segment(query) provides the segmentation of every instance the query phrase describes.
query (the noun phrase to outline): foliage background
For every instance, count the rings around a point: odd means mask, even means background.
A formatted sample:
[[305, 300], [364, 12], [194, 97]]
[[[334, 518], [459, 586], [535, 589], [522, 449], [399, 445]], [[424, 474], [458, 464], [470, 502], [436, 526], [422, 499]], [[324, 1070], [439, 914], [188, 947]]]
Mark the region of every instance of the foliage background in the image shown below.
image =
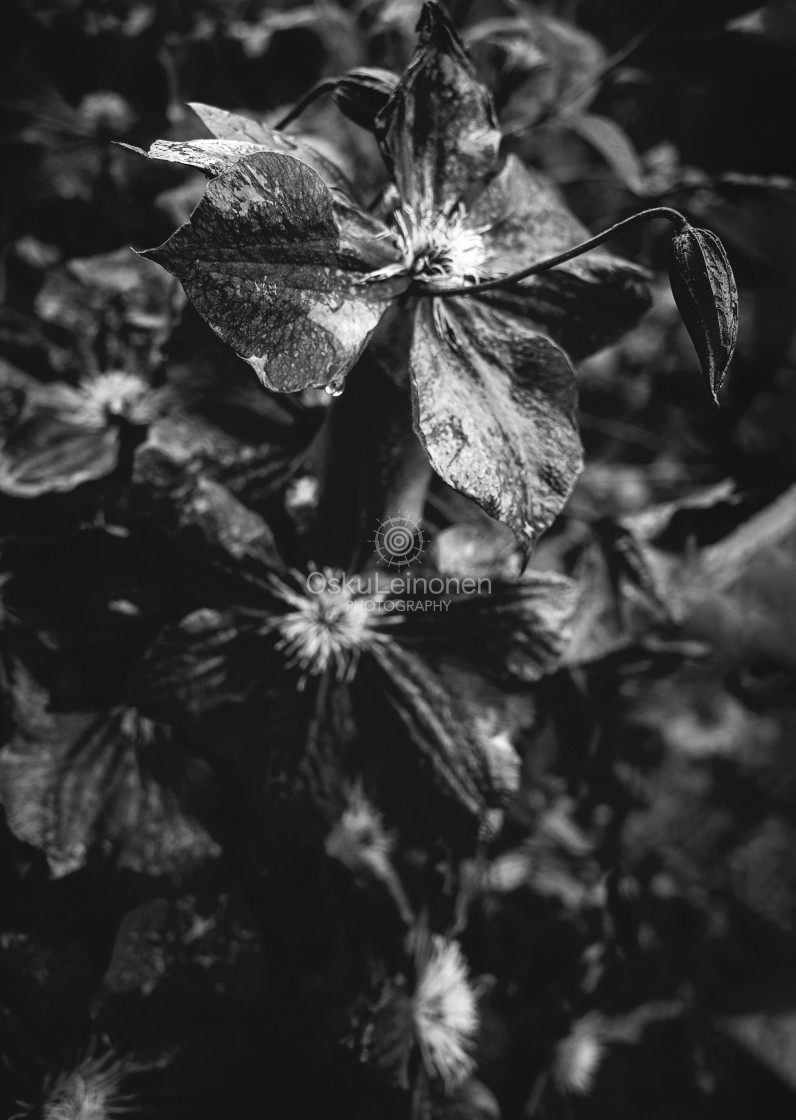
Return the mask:
[[[586, 589], [563, 666], [523, 699], [523, 782], [500, 836], [469, 869], [462, 940], [482, 1001], [476, 1078], [439, 1115], [522, 1117], [792, 1116], [796, 1083], [794, 676], [796, 497], [796, 353], [796, 148], [782, 118], [796, 93], [796, 16], [792, 4], [564, 2], [541, 6], [476, 0], [451, 7], [520, 156], [554, 180], [579, 218], [595, 231], [646, 205], [673, 205], [724, 239], [741, 287], [741, 338], [720, 411], [711, 406], [665, 279], [666, 234], [633, 231], [617, 248], [653, 272], [654, 306], [635, 331], [577, 368], [587, 468], [564, 514], [536, 551], [534, 567], [574, 575]], [[109, 1046], [142, 1115], [327, 1115], [401, 1111], [406, 1101], [361, 1067], [350, 961], [398, 954], [384, 899], [318, 844], [303, 852], [285, 874], [260, 877], [240, 853], [214, 860], [231, 828], [223, 758], [213, 770], [178, 743], [141, 761], [112, 717], [151, 638], [212, 575], [193, 570], [159, 504], [181, 439], [208, 479], [298, 537], [311, 467], [300, 458], [323, 419], [324, 402], [270, 397], [201, 322], [165, 276], [127, 251], [163, 241], [202, 196], [203, 176], [110, 146], [202, 134], [184, 103], [195, 100], [276, 119], [317, 80], [363, 64], [402, 68], [410, 55], [418, 7], [412, 0], [304, 4], [6, 1], [0, 28], [4, 149], [0, 420], [10, 439], [0, 487], [4, 759], [0, 859], [0, 1114], [33, 1109], [58, 1072]], [[185, 428], [174, 434], [63, 429], [58, 386], [122, 366], [179, 395]], [[325, 99], [308, 111], [301, 125], [376, 187], [379, 167], [369, 140]], [[425, 513], [434, 531], [455, 520], [484, 533], [483, 516], [440, 484]], [[602, 1059], [580, 1088], [566, 1065], [576, 1038], [590, 1038]], [[408, 869], [412, 898], [431, 907], [437, 883]], [[32, 400], [48, 423], [19, 435], [19, 419]], [[353, 1036], [342, 1061], [338, 1039]]]

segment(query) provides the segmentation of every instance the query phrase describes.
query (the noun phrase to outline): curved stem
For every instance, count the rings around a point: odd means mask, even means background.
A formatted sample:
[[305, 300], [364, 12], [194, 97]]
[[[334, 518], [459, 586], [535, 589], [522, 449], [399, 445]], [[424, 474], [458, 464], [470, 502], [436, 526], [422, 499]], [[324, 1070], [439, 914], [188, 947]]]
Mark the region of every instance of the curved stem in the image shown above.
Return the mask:
[[282, 130], [296, 119], [318, 98], [334, 89], [335, 82], [326, 78], [315, 84], [288, 112], [282, 119], [272, 126], [276, 130]]
[[658, 219], [666, 219], [676, 227], [676, 232], [680, 232], [690, 223], [680, 212], [667, 207], [655, 207], [630, 216], [584, 242], [555, 256], [536, 263], [510, 275], [473, 284], [450, 288], [436, 287], [429, 285], [419, 285], [412, 288], [413, 294], [431, 296], [470, 295], [490, 290], [510, 288], [526, 278], [545, 271], [596, 248], [614, 237], [620, 232], [646, 221]]

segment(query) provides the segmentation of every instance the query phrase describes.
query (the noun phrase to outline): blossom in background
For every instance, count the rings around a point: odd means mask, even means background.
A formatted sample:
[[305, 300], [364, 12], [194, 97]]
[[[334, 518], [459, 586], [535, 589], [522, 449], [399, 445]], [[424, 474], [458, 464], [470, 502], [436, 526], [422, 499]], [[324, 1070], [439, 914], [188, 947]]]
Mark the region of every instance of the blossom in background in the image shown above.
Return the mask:
[[215, 595], [209, 588], [204, 606], [164, 629], [144, 658], [133, 685], [138, 704], [179, 726], [187, 720], [201, 738], [212, 725], [216, 739], [233, 744], [249, 759], [247, 789], [269, 805], [268, 820], [280, 804], [286, 809], [285, 829], [300, 829], [298, 807], [313, 809], [317, 823], [306, 834], [326, 830], [345, 811], [344, 783], [370, 773], [386, 803], [423, 799], [428, 783], [415, 780], [420, 772], [453, 804], [477, 820], [490, 804], [499, 804], [510, 791], [500, 786], [500, 776], [517, 771], [492, 758], [498, 724], [482, 719], [484, 702], [500, 711], [510, 696], [552, 669], [566, 642], [566, 625], [575, 605], [576, 587], [564, 577], [540, 572], [516, 579], [494, 578], [483, 594], [445, 593], [445, 581], [429, 569], [418, 587], [410, 579], [374, 592], [375, 572], [348, 576], [342, 572], [287, 568], [263, 519], [238, 504], [220, 485], [190, 479], [178, 487], [181, 532], [194, 538], [191, 561], [215, 566], [226, 574]]
[[[546, 528], [561, 509], [581, 467], [581, 447], [574, 419], [575, 381], [561, 342], [580, 356], [614, 339], [635, 322], [649, 302], [639, 270], [602, 252], [570, 262], [509, 292], [484, 292], [475, 297], [444, 297], [444, 290], [471, 281], [502, 276], [580, 242], [586, 233], [549, 187], [511, 155], [503, 157], [492, 98], [477, 79], [456, 32], [435, 0], [423, 7], [416, 53], [373, 127], [394, 182], [377, 216], [358, 207], [343, 176], [308, 145], [251, 121], [203, 105], [195, 108], [216, 139], [154, 144], [149, 156], [200, 166], [214, 176], [192, 217], [164, 245], [144, 253], [178, 277], [192, 303], [219, 335], [249, 361], [266, 387], [285, 393], [323, 385], [336, 395], [392, 305], [398, 309], [399, 322], [390, 321], [388, 340], [374, 337], [377, 359], [409, 371], [415, 428], [437, 474], [529, 541]], [[443, 295], [419, 295], [430, 283]]]
[[555, 1050], [553, 1066], [553, 1075], [557, 1086], [563, 1092], [581, 1095], [589, 1094], [605, 1052], [606, 1042], [600, 1019], [596, 1014], [589, 1014], [572, 1024], [569, 1034], [559, 1041]]
[[83, 483], [108, 477], [118, 465], [125, 434], [134, 439], [140, 439], [148, 426], [175, 406], [169, 388], [153, 388], [147, 379], [136, 373], [114, 370], [86, 375], [75, 387], [63, 382], [40, 383], [6, 366], [0, 369], [0, 384], [23, 389], [24, 404], [0, 447], [0, 492], [15, 498], [32, 498], [46, 493], [70, 491]]
[[435, 935], [426, 940], [419, 937], [416, 985], [412, 1001], [415, 1034], [428, 1074], [441, 1079], [448, 1091], [453, 1090], [467, 1078], [474, 1067], [471, 1051], [479, 1025], [476, 996], [469, 981], [466, 961], [457, 942]]

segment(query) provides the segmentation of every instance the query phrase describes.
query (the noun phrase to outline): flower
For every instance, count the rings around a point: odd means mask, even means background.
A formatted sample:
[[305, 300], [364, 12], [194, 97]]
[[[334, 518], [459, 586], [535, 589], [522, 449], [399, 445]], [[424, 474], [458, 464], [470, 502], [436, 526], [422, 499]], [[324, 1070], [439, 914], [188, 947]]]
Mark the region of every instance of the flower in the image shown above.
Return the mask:
[[180, 535], [192, 537], [192, 561], [223, 576], [217, 597], [209, 583], [206, 603], [163, 631], [145, 656], [132, 686], [138, 706], [181, 727], [188, 721], [200, 741], [213, 726], [215, 738], [235, 744], [245, 778], [244, 796], [258, 800], [256, 816], [270, 826], [283, 808], [286, 828], [301, 842], [323, 838], [344, 813], [351, 783], [362, 777], [379, 798], [379, 809], [402, 816], [401, 799], [438, 798], [469, 829], [490, 805], [499, 805], [510, 791], [500, 781], [512, 768], [495, 765], [494, 726], [476, 718], [486, 696], [498, 711], [511, 694], [550, 670], [565, 644], [567, 619], [574, 607], [575, 588], [565, 577], [538, 573], [519, 579], [494, 579], [478, 588], [424, 569], [424, 575], [400, 580], [368, 569], [352, 576], [336, 569], [289, 568], [279, 554], [266, 523], [217, 484], [192, 479], [177, 483]]
[[120, 1085], [126, 1071], [123, 1063], [115, 1059], [111, 1052], [98, 1056], [89, 1055], [74, 1068], [56, 1075], [45, 1088], [41, 1114], [44, 1120], [112, 1120], [129, 1112], [132, 1099], [130, 1095], [121, 1093]]
[[439, 935], [433, 935], [429, 940], [419, 939], [417, 981], [413, 997], [413, 1018], [416, 1037], [428, 1073], [441, 1079], [449, 1092], [461, 1084], [471, 1073], [474, 1065], [470, 1052], [479, 1026], [479, 1019], [475, 994], [469, 982], [467, 966], [460, 947], [456, 941], [447, 941]]
[[582, 1095], [589, 1094], [605, 1051], [605, 1044], [599, 1017], [593, 1014], [588, 1014], [573, 1024], [568, 1035], [557, 1043], [554, 1059], [553, 1072], [556, 1083], [561, 1091]]
[[90, 374], [74, 386], [61, 382], [39, 383], [16, 372], [0, 370], [0, 382], [19, 383], [25, 393], [25, 406], [0, 448], [0, 492], [16, 498], [34, 498], [46, 493], [70, 491], [85, 482], [103, 479], [113, 472], [119, 461], [123, 443], [128, 439], [139, 439], [148, 425], [173, 408], [173, 398], [168, 388], [154, 388], [140, 375], [119, 370]]
[[[343, 175], [302, 141], [205, 105], [195, 107], [217, 139], [154, 144], [149, 156], [201, 166], [214, 176], [192, 218], [159, 247], [143, 253], [178, 277], [191, 301], [216, 332], [250, 363], [265, 386], [283, 393], [320, 385], [339, 394], [346, 375], [371, 341], [379, 361], [410, 374], [415, 429], [437, 474], [513, 529], [526, 544], [548, 526], [564, 504], [581, 467], [581, 448], [574, 417], [576, 397], [573, 371], [560, 343], [581, 356], [618, 337], [648, 306], [648, 294], [637, 269], [603, 253], [571, 261], [512, 290], [445, 297], [445, 291], [469, 280], [498, 278], [580, 242], [585, 232], [546, 184], [511, 155], [503, 156], [492, 97], [477, 79], [458, 36], [436, 0], [423, 6], [416, 53], [375, 123], [375, 134], [395, 184], [377, 215], [359, 208]], [[378, 330], [390, 306], [398, 308], [400, 345], [392, 321], [388, 343]]]

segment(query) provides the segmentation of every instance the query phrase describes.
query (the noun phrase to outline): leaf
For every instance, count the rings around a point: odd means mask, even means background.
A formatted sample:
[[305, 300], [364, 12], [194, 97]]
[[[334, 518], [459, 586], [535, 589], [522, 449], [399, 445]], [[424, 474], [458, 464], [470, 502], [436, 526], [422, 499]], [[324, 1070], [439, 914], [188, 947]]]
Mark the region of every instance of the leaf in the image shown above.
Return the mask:
[[10, 827], [20, 839], [44, 849], [54, 875], [59, 877], [101, 860], [147, 875], [183, 875], [218, 857], [220, 850], [201, 825], [183, 808], [173, 786], [157, 779], [145, 760], [158, 769], [162, 778], [184, 781], [193, 766], [170, 732], [128, 709], [99, 717], [51, 716], [49, 731], [31, 739], [19, 735], [0, 756], [0, 797], [6, 808]]
[[624, 184], [637, 195], [644, 194], [644, 172], [638, 155], [624, 130], [609, 118], [585, 112], [565, 118], [569, 128], [595, 149]]
[[434, 0], [428, 0], [423, 9], [418, 27], [419, 45], [396, 90], [385, 108], [376, 119], [376, 134], [403, 200], [412, 207], [440, 210], [454, 202], [484, 179], [496, 166], [500, 138], [495, 111], [490, 94], [479, 82], [461, 41], [441, 6]]
[[[528, 281], [509, 292], [489, 292], [477, 297], [481, 302], [507, 308], [527, 318], [562, 345], [573, 356], [579, 359], [614, 341], [634, 325], [651, 304], [645, 273], [638, 267], [600, 249], [563, 264]], [[572, 247], [590, 236], [546, 181], [509, 155], [502, 169], [472, 205], [469, 222], [473, 228], [485, 227], [484, 242], [488, 252], [487, 269], [490, 276], [506, 275]]]
[[446, 299], [445, 314], [453, 344], [440, 339], [428, 300], [417, 307], [411, 357], [415, 427], [438, 474], [454, 488], [474, 499], [488, 514], [509, 525], [525, 549], [549, 525], [563, 507], [581, 469], [581, 446], [575, 422], [576, 391], [573, 372], [565, 354], [552, 342], [505, 313], [469, 300]]
[[222, 109], [200, 103], [189, 103], [189, 107], [194, 111], [209, 131], [220, 141], [253, 144], [264, 151], [275, 152], [291, 156], [314, 169], [329, 188], [340, 190], [349, 197], [357, 199], [356, 191], [346, 177], [334, 164], [312, 148], [303, 138], [273, 130], [264, 124]]
[[710, 231], [689, 226], [672, 237], [670, 253], [669, 274], [673, 294], [684, 323], [696, 349], [707, 385], [715, 403], [735, 348], [738, 326], [738, 294], [732, 269], [721, 241]]
[[292, 157], [274, 153], [261, 153], [243, 158], [208, 184], [205, 195], [189, 221], [160, 247], [142, 253], [178, 277], [192, 303], [218, 335], [251, 364], [266, 387], [291, 393], [310, 386], [320, 387], [344, 376], [359, 356], [384, 312], [383, 294], [355, 283], [364, 270], [351, 244], [343, 256], [332, 194], [313, 170]]

